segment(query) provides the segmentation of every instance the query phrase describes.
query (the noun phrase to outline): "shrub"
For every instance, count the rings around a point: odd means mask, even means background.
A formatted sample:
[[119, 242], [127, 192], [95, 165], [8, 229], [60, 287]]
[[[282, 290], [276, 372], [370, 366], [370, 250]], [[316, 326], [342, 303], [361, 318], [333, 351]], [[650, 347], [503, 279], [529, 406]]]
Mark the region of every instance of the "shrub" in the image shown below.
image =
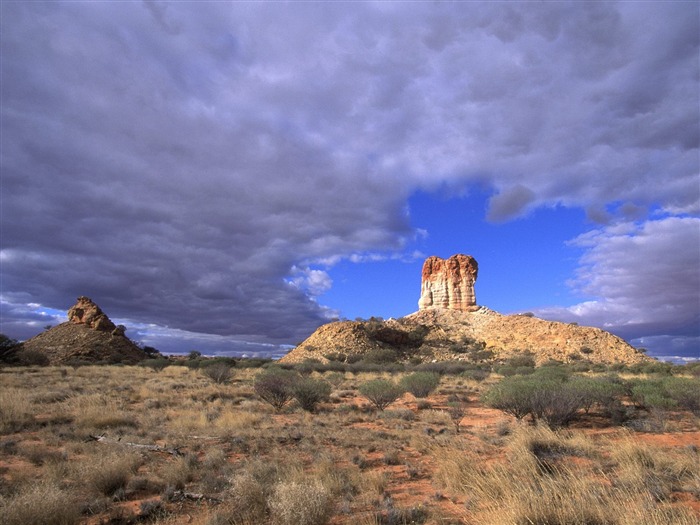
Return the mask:
[[295, 382], [292, 386], [292, 394], [304, 411], [314, 412], [318, 403], [327, 399], [331, 392], [331, 385], [323, 380], [319, 380], [308, 377], [305, 377]]
[[673, 407], [676, 403], [667, 393], [662, 380], [657, 379], [641, 380], [630, 381], [630, 388], [632, 400], [638, 408], [649, 410], [658, 409], [668, 409]]
[[438, 374], [430, 372], [415, 372], [400, 379], [400, 385], [404, 390], [409, 392], [418, 398], [426, 398], [430, 393], [436, 389], [440, 381], [440, 377]]
[[34, 419], [31, 403], [23, 390], [12, 388], [2, 388], [0, 391], [0, 433], [9, 433], [19, 431], [31, 425]]
[[25, 490], [6, 498], [0, 497], [0, 512], [3, 516], [0, 520], [4, 525], [71, 525], [79, 523], [81, 517], [79, 507], [65, 491], [53, 485], [47, 484], [29, 485]]
[[424, 507], [419, 505], [408, 508], [402, 508], [390, 507], [385, 515], [380, 513], [376, 517], [376, 522], [381, 525], [420, 525], [426, 522], [429, 517], [429, 511]]
[[232, 371], [231, 367], [227, 364], [223, 363], [216, 363], [206, 366], [202, 369], [202, 373], [217, 384], [225, 384], [231, 381], [232, 375]]
[[138, 467], [140, 462], [140, 457], [134, 454], [119, 455], [114, 454], [104, 456], [100, 456], [90, 462], [83, 473], [84, 479], [99, 493], [105, 496], [111, 496], [121, 489], [126, 487], [132, 475]]
[[504, 379], [485, 394], [484, 401], [487, 405], [502, 410], [520, 420], [529, 414], [535, 421], [542, 420], [551, 428], [567, 425], [576, 418], [578, 411], [585, 406], [584, 396], [581, 390], [575, 383], [544, 377], [538, 374], [533, 376], [518, 376]]
[[283, 369], [275, 367], [271, 367], [257, 376], [253, 385], [256, 393], [260, 398], [274, 407], [278, 412], [293, 396], [293, 387], [300, 377], [293, 371]]
[[683, 378], [675, 377], [664, 379], [663, 385], [668, 396], [676, 402], [679, 407], [691, 411], [695, 416], [700, 416], [700, 381], [696, 379]]
[[0, 362], [8, 363], [12, 363], [16, 362], [16, 353], [21, 347], [20, 343], [16, 340], [10, 338], [4, 334], [0, 334]]
[[376, 379], [363, 383], [359, 388], [359, 392], [365, 397], [379, 410], [383, 410], [397, 399], [403, 394], [403, 390], [393, 382], [382, 379]]
[[468, 379], [475, 381], [480, 382], [484, 380], [489, 377], [490, 371], [484, 369], [477, 368], [473, 369], [469, 369], [465, 371], [461, 374], [463, 378]]
[[577, 412], [584, 406], [584, 394], [572, 383], [553, 380], [546, 380], [538, 382], [538, 388], [531, 392], [531, 413], [534, 420], [543, 420], [551, 429], [567, 425], [576, 418]]
[[516, 368], [521, 367], [535, 368], [535, 360], [533, 355], [529, 352], [525, 352], [521, 354], [514, 356], [507, 360], [506, 365], [511, 366]]
[[277, 486], [269, 501], [269, 505], [273, 521], [281, 525], [322, 525], [328, 522], [332, 516], [333, 504], [331, 492], [317, 480], [311, 483], [300, 483], [293, 481], [280, 482]]
[[622, 408], [621, 399], [625, 392], [620, 380], [613, 376], [599, 378], [577, 377], [571, 378], [571, 386], [578, 389], [582, 396], [582, 407], [587, 414], [593, 406], [597, 406], [607, 415], [611, 416]]
[[144, 360], [139, 363], [142, 366], [150, 368], [157, 372], [161, 371], [166, 367], [170, 366], [170, 361], [166, 358], [157, 358], [153, 359], [148, 359]]
[[364, 355], [363, 360], [365, 363], [376, 364], [386, 364], [395, 363], [398, 359], [398, 354], [396, 350], [389, 348], [381, 348], [379, 349], [375, 349], [368, 352]]
[[447, 405], [447, 412], [455, 427], [456, 433], [459, 433], [460, 425], [466, 411], [466, 407], [462, 402], [458, 401], [450, 401]]
[[531, 399], [533, 394], [537, 387], [537, 383], [526, 377], [515, 376], [511, 378], [507, 378], [495, 385], [486, 392], [483, 397], [483, 401], [487, 406], [501, 410], [519, 420], [532, 413], [532, 408]]
[[19, 360], [19, 364], [26, 366], [48, 366], [50, 363], [48, 356], [44, 353], [38, 350], [28, 349], [21, 348], [17, 354]]
[[238, 474], [232, 481], [230, 492], [231, 496], [227, 503], [226, 507], [217, 514], [222, 518], [221, 522], [226, 524], [233, 523], [249, 524], [264, 523], [267, 512], [267, 496], [265, 487], [259, 480], [249, 473]]

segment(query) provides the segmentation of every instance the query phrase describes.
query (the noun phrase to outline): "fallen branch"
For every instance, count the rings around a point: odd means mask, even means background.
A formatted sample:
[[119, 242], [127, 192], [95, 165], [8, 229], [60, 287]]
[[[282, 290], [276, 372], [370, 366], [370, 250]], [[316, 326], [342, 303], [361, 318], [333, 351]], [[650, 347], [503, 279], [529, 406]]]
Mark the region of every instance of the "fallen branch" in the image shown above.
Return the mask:
[[181, 490], [177, 490], [169, 497], [170, 501], [181, 501], [185, 500], [202, 501], [207, 501], [216, 503], [220, 503], [222, 501], [218, 498], [198, 493], [194, 493], [188, 492]]
[[120, 439], [116, 440], [109, 439], [104, 435], [97, 436], [89, 435], [90, 439], [97, 442], [102, 443], [114, 444], [127, 446], [141, 449], [156, 452], [165, 452], [175, 456], [182, 456], [183, 454], [176, 448], [168, 448], [153, 444], [152, 445], [127, 442], [122, 442]]

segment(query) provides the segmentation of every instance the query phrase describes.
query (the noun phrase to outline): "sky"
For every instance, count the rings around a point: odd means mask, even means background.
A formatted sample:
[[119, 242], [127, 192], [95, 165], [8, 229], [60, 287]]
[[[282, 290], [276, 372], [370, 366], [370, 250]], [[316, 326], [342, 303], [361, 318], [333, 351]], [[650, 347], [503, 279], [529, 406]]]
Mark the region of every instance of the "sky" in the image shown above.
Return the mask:
[[700, 357], [700, 8], [697, 2], [395, 2], [19, 1], [0, 2], [0, 332], [22, 341], [61, 321], [78, 296], [90, 296], [134, 340], [170, 354], [195, 350], [214, 355], [279, 356], [333, 318], [401, 317], [417, 310], [422, 262], [429, 255], [472, 254], [480, 264], [476, 302], [505, 314], [530, 311], [544, 318], [601, 327], [658, 356]]

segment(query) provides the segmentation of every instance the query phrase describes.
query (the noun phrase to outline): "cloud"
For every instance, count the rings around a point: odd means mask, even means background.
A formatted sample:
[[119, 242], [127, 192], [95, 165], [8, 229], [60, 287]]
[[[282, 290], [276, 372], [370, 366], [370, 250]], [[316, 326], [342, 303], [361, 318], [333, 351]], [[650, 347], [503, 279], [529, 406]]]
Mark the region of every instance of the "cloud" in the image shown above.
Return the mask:
[[490, 199], [487, 217], [490, 221], [501, 222], [522, 214], [527, 206], [535, 200], [535, 194], [527, 188], [521, 185], [516, 185], [494, 196]]
[[635, 339], [641, 346], [656, 346], [673, 341], [673, 349], [668, 348], [661, 352], [666, 356], [680, 351], [691, 352], [700, 357], [700, 246], [700, 219], [689, 217], [665, 217], [638, 223], [624, 222], [588, 232], [575, 239], [572, 244], [585, 250], [575, 277], [570, 284], [580, 292], [591, 299], [569, 307], [541, 309], [536, 313], [544, 317], [603, 327], [628, 339]]
[[[329, 285], [313, 268], [313, 262], [408, 251], [414, 235], [404, 203], [415, 190], [478, 185], [493, 189], [489, 218], [503, 221], [538, 206], [559, 204], [606, 211], [612, 218], [652, 206], [674, 215], [700, 212], [698, 174], [698, 16], [695, 7], [684, 3], [526, 4], [281, 4], [163, 3], [2, 3], [2, 203], [3, 295], [10, 304], [36, 303], [60, 310], [70, 306], [77, 295], [89, 295], [111, 315], [175, 329], [276, 344], [299, 340], [327, 318], [328, 312], [312, 297]], [[609, 203], [622, 200], [629, 206], [610, 211]]]

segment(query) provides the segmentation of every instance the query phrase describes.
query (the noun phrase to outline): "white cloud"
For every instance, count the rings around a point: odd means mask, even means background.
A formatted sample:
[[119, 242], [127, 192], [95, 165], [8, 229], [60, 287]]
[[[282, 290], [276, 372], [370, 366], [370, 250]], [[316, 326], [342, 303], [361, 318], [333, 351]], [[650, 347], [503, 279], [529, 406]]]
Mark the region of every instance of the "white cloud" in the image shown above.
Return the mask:
[[[675, 337], [676, 344], [688, 348], [690, 344], [700, 345], [700, 219], [688, 217], [666, 217], [637, 223], [621, 223], [588, 232], [574, 240], [573, 244], [585, 250], [575, 277], [571, 282], [572, 286], [591, 299], [569, 307], [541, 309], [536, 312], [542, 316], [606, 328], [626, 337], [632, 337], [643, 342], [642, 338], [652, 336]], [[685, 337], [683, 345], [677, 342]]]

